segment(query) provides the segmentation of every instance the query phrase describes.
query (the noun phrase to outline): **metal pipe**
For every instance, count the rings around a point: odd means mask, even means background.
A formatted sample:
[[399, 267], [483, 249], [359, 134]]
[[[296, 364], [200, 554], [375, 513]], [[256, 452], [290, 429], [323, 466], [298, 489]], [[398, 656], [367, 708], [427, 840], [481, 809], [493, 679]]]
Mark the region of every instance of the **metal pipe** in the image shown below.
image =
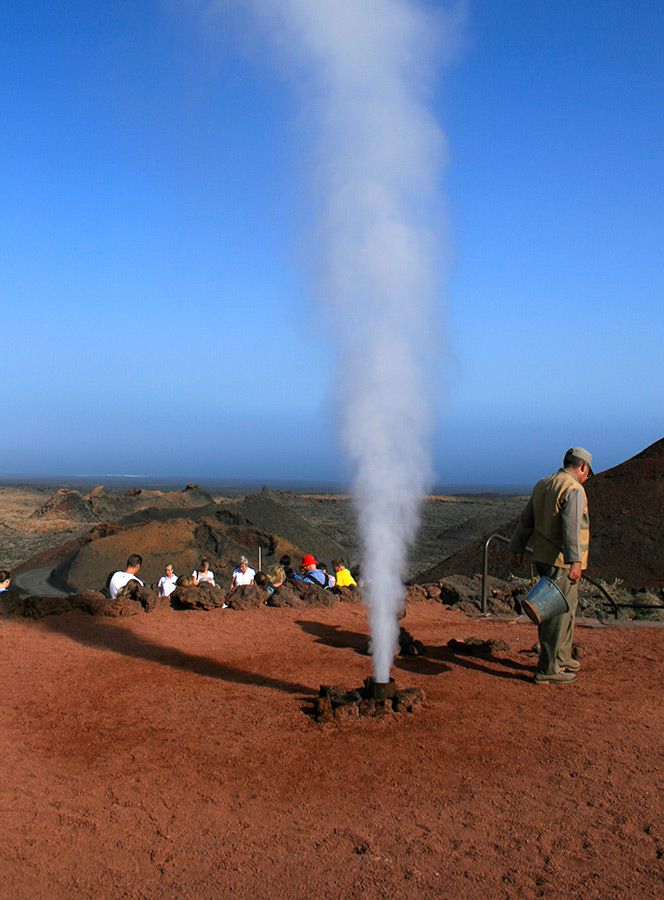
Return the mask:
[[607, 598], [611, 605], [612, 605], [615, 617], [617, 618], [618, 614], [618, 607], [614, 599], [600, 583], [586, 575], [587, 574], [582, 573], [582, 578], [590, 583], [598, 589]]

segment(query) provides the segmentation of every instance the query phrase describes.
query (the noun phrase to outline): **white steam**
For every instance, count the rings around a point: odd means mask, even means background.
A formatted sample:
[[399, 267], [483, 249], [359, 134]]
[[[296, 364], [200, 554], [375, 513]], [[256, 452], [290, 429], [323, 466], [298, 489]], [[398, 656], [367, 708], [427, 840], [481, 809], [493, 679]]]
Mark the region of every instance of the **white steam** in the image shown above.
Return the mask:
[[340, 350], [339, 398], [344, 442], [352, 464], [362, 552], [361, 562], [370, 616], [375, 680], [387, 682], [398, 638], [398, 613], [404, 601], [403, 579], [409, 549], [418, 528], [420, 503], [430, 481], [428, 446], [435, 367], [436, 322], [441, 286], [443, 220], [439, 184], [446, 142], [427, 105], [427, 94], [437, 63], [450, 54], [452, 40], [448, 21], [431, 14], [431, 5], [413, 0], [255, 0], [254, 7], [281, 45], [296, 72], [310, 122], [318, 135], [316, 201], [319, 211], [320, 288]]

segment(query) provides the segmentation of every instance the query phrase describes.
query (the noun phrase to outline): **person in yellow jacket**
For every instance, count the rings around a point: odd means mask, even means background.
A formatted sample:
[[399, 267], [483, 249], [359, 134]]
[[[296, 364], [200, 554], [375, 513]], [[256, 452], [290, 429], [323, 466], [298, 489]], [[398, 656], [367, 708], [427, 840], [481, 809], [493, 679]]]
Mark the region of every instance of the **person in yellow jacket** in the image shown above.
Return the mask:
[[513, 565], [520, 566], [526, 545], [529, 540], [538, 574], [552, 578], [565, 595], [569, 610], [544, 622], [538, 626], [540, 649], [538, 667], [533, 680], [538, 683], [567, 683], [574, 680], [581, 664], [572, 658], [572, 650], [575, 614], [578, 603], [578, 585], [582, 572], [588, 565], [589, 531], [588, 504], [584, 484], [592, 474], [592, 454], [584, 448], [577, 447], [569, 449], [565, 455], [562, 468], [537, 483], [523, 512], [510, 544]]
[[356, 586], [356, 582], [349, 570], [345, 567], [343, 559], [335, 559], [331, 561], [335, 572], [336, 584], [337, 587]]

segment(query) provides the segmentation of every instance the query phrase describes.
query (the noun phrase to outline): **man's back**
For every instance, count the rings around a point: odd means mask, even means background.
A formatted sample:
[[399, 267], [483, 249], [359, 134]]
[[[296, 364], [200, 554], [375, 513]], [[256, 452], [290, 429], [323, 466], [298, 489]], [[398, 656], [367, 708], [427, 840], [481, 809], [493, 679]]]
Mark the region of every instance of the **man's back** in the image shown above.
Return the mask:
[[309, 581], [325, 588], [329, 586], [329, 577], [327, 573], [317, 568], [308, 571], [303, 577], [303, 581]]
[[111, 599], [116, 599], [118, 593], [129, 581], [134, 580], [143, 586], [143, 583], [135, 574], [124, 571], [117, 571], [112, 577], [109, 584], [109, 595]]
[[531, 499], [534, 529], [531, 541], [534, 559], [540, 562], [561, 567], [569, 563], [570, 544], [581, 543], [583, 568], [587, 565], [588, 531], [587, 502], [584, 487], [566, 469], [562, 468], [556, 472], [538, 482], [534, 487]]

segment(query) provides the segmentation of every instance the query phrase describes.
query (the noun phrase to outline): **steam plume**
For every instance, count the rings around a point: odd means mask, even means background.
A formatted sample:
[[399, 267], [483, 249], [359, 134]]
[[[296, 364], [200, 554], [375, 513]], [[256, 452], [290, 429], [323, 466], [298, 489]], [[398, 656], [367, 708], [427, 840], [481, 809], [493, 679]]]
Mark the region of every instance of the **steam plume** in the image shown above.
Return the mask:
[[435, 342], [436, 303], [440, 292], [442, 209], [438, 186], [445, 148], [444, 138], [427, 106], [427, 93], [436, 63], [450, 50], [451, 36], [443, 34], [444, 20], [432, 17], [431, 7], [414, 0], [260, 0], [255, 7], [280, 37], [299, 78], [319, 138], [317, 200], [321, 209], [318, 243], [322, 250], [320, 289], [340, 344], [339, 398], [345, 444], [354, 472], [354, 485], [372, 637], [375, 680], [388, 681], [398, 636], [397, 615], [404, 601], [403, 577], [408, 551], [418, 528], [420, 503], [431, 476], [427, 449], [431, 418], [432, 365], [431, 344]]

